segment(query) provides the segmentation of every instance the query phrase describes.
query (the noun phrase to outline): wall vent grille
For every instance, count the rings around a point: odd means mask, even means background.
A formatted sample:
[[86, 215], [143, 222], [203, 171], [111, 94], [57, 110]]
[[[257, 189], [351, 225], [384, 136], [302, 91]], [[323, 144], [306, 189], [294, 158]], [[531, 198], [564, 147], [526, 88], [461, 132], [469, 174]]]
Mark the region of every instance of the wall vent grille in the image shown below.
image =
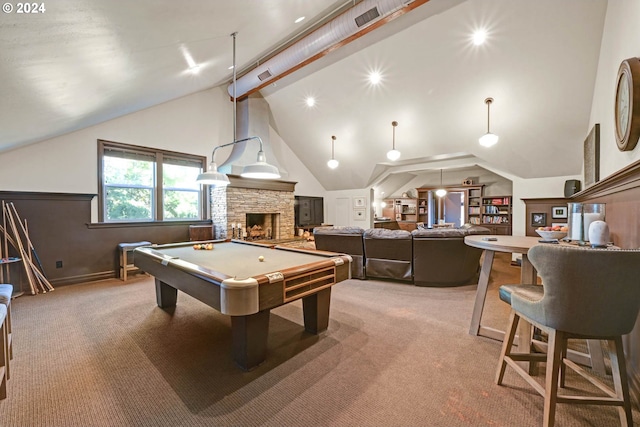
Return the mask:
[[355, 18], [355, 21], [358, 28], [359, 28], [365, 25], [380, 16], [380, 14], [376, 6], [366, 12]]

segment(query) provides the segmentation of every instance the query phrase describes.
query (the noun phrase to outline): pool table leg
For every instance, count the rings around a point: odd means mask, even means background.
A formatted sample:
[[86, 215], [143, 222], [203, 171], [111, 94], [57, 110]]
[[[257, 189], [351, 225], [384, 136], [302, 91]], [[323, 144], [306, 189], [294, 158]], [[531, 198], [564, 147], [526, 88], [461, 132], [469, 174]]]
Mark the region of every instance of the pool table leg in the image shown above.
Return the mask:
[[177, 289], [172, 287], [167, 284], [156, 278], [155, 281], [156, 293], [157, 305], [162, 308], [171, 307], [176, 306], [177, 298]]
[[233, 357], [236, 363], [244, 370], [250, 370], [256, 367], [266, 359], [267, 344], [270, 310], [267, 309], [251, 315], [239, 316], [231, 316], [233, 349]]
[[331, 292], [331, 286], [318, 292], [303, 298], [303, 307], [305, 330], [310, 333], [317, 334], [327, 329], [328, 328]]

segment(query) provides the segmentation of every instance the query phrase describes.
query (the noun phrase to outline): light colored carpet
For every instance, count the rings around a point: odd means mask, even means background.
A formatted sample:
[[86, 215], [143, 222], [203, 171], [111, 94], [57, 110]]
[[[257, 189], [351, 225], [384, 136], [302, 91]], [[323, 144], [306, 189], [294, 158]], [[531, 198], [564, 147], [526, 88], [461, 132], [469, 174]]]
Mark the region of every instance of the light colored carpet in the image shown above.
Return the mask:
[[[544, 400], [508, 368], [504, 387], [492, 383], [501, 343], [467, 334], [476, 287], [427, 288], [392, 282], [349, 280], [333, 287], [329, 330], [318, 336], [306, 333], [302, 325], [302, 311], [300, 301], [272, 310], [267, 361], [250, 373], [237, 370], [230, 357], [230, 319], [181, 292], [175, 310], [165, 311], [156, 306], [153, 279], [140, 275], [126, 283], [114, 280], [62, 287], [48, 294], [17, 298], [13, 303], [14, 358], [8, 398], [0, 402], [0, 424], [4, 427], [145, 426], [540, 426]], [[616, 426], [619, 422], [615, 408], [558, 405], [557, 426]], [[494, 284], [487, 306], [492, 323], [506, 323], [506, 308], [497, 303]], [[520, 273], [505, 257], [497, 257], [505, 273], [498, 278], [510, 281]], [[572, 375], [568, 382], [578, 388], [590, 387]]]

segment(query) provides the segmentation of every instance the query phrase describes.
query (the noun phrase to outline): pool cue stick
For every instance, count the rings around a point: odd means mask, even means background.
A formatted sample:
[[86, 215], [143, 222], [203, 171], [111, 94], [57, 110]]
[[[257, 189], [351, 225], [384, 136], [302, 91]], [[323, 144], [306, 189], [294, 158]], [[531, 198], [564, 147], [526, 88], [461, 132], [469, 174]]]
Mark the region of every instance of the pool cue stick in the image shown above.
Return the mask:
[[[3, 263], [0, 267], [0, 282], [4, 283], [4, 276], [5, 264]], [[3, 256], [3, 250], [4, 246], [1, 242], [0, 245], [0, 262], [6, 256], [7, 260], [8, 258], [8, 254], [7, 254]], [[4, 206], [2, 214], [3, 218], [3, 224], [4, 222], [4, 215], [5, 217]], [[7, 272], [8, 270], [8, 263], [7, 265]]]
[[44, 275], [31, 260], [28, 260], [28, 261], [32, 268], [32, 270], [36, 277], [39, 281], [41, 285], [47, 288], [44, 292], [45, 293], [48, 291], [52, 291], [55, 289], [50, 283]]
[[[46, 287], [48, 291], [52, 291], [54, 289], [48, 281], [45, 276], [43, 271], [41, 272], [38, 268], [33, 262], [32, 254], [30, 252], [29, 257], [29, 262], [35, 274], [37, 279], [41, 282], [42, 285]], [[28, 231], [28, 226], [27, 219], [24, 219], [24, 229], [26, 238], [30, 242]], [[35, 254], [35, 248], [32, 252]], [[36, 256], [37, 258], [37, 253]]]
[[24, 249], [16, 226], [10, 210], [7, 210], [7, 216], [8, 222], [14, 235], [15, 240], [17, 244], [27, 276], [32, 295], [38, 294], [38, 289], [34, 284], [35, 279], [32, 271], [28, 263], [28, 255]]
[[[4, 237], [3, 242], [4, 252], [4, 256], [9, 257], [7, 240], [8, 236], [6, 226], [6, 213], [5, 202], [3, 199], [2, 204], [3, 223]], [[7, 281], [10, 282], [10, 272], [8, 266], [7, 269]], [[3, 280], [4, 282], [4, 278], [3, 276]]]
[[[44, 275], [44, 269], [35, 249], [35, 248], [30, 239], [28, 233], [25, 228], [23, 226], [17, 211], [13, 202], [10, 202], [9, 204], [15, 214], [17, 220], [21, 227], [31, 251], [35, 257], [36, 261], [42, 272]], [[26, 223], [26, 218], [25, 220], [25, 225]]]

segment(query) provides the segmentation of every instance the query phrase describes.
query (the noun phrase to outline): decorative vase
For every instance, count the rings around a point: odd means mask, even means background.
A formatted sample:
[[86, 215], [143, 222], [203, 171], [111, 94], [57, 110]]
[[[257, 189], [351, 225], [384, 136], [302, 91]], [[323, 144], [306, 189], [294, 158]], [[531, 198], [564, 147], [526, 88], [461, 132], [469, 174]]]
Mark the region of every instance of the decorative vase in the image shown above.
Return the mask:
[[573, 241], [577, 241], [581, 245], [589, 241], [589, 226], [593, 221], [605, 221], [605, 204], [599, 203], [569, 203], [568, 206], [569, 210], [568, 221], [568, 238]]
[[589, 226], [588, 233], [589, 241], [592, 247], [606, 247], [609, 241], [610, 235], [609, 227], [607, 223], [601, 220], [597, 220], [592, 222]]

